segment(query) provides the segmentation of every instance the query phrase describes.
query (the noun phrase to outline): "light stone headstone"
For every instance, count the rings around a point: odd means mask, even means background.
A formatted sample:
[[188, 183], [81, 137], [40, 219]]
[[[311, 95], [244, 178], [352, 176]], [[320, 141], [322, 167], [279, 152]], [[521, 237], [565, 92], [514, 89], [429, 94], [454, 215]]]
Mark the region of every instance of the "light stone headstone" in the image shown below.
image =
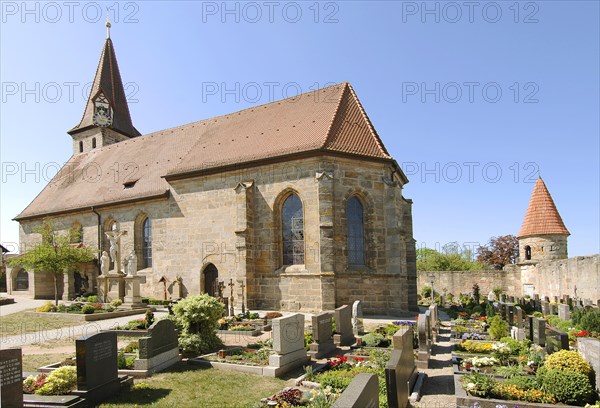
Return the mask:
[[359, 299], [353, 303], [352, 310], [352, 320], [353, 332], [355, 336], [358, 335], [364, 331], [363, 322], [363, 318], [362, 303]]
[[304, 315], [299, 313], [277, 318], [272, 320], [272, 329], [273, 349], [276, 354], [269, 355], [269, 367], [263, 368], [263, 375], [272, 376], [278, 376], [296, 368], [305, 365], [310, 359], [307, 354], [304, 344]]
[[22, 362], [22, 352], [20, 348], [12, 349], [0, 349], [0, 407], [6, 407], [23, 408], [23, 385]]
[[349, 346], [355, 343], [355, 338], [353, 333], [352, 322], [352, 308], [348, 305], [344, 305], [335, 309], [336, 334], [334, 336], [334, 343], [343, 346]]
[[549, 315], [550, 313], [549, 302], [548, 302], [545, 300], [541, 302], [541, 311], [543, 315]]

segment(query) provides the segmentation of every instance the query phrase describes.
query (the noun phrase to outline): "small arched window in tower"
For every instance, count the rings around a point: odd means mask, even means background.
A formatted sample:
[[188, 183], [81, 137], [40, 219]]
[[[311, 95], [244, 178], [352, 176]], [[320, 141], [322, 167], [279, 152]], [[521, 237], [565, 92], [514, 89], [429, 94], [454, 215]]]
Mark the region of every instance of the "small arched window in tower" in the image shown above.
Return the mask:
[[92, 138], [92, 149], [95, 149], [96, 147], [96, 138]]
[[363, 205], [355, 195], [347, 201], [346, 211], [347, 221], [348, 262], [349, 265], [365, 265], [364, 225], [364, 212]]
[[525, 249], [525, 260], [531, 260], [531, 248], [528, 244], [524, 249]]
[[79, 152], [82, 153], [83, 151], [83, 141], [80, 141], [79, 144]]
[[152, 266], [152, 235], [151, 222], [149, 218], [146, 218], [143, 223], [142, 231], [143, 235], [142, 244], [143, 268], [148, 268]]
[[302, 202], [296, 194], [292, 194], [285, 199], [282, 208], [282, 227], [283, 249], [283, 265], [295, 265], [304, 264], [304, 228], [303, 209]]

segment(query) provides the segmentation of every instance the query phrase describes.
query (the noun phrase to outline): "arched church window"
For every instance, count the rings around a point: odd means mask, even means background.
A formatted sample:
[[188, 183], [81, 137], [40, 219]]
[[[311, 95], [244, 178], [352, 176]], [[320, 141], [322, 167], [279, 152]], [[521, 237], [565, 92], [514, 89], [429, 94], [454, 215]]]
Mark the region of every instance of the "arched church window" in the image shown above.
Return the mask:
[[96, 147], [96, 138], [92, 138], [92, 148], [95, 149]]
[[282, 208], [282, 224], [283, 246], [283, 265], [289, 265], [304, 264], [304, 222], [302, 202], [296, 194], [292, 194], [285, 199]]
[[15, 282], [16, 280], [15, 290], [28, 290], [29, 288], [29, 276], [27, 272], [25, 270], [21, 269], [16, 276]]
[[146, 218], [143, 223], [142, 232], [143, 235], [142, 240], [142, 248], [143, 264], [144, 268], [152, 267], [152, 233], [151, 222], [149, 218]]
[[348, 265], [365, 265], [364, 223], [364, 209], [362, 204], [356, 196], [350, 198], [347, 202], [346, 214], [347, 218], [347, 231], [348, 253]]
[[525, 260], [531, 260], [531, 247], [529, 246], [525, 246]]
[[82, 153], [83, 151], [83, 141], [80, 141], [79, 144], [79, 152]]

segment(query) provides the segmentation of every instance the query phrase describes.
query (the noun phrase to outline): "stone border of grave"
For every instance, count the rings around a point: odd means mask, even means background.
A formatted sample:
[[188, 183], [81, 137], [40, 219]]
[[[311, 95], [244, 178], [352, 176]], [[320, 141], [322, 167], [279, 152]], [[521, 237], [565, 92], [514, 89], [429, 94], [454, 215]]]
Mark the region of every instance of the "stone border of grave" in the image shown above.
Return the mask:
[[[130, 376], [136, 378], [146, 378], [150, 376], [146, 370], [138, 370], [122, 369], [118, 369], [118, 376]], [[47, 374], [61, 367], [63, 362], [58, 362], [56, 363], [48, 364], [48, 365], [37, 368], [36, 372], [43, 373]]]
[[261, 335], [262, 333], [262, 329], [260, 328], [256, 328], [252, 331], [248, 330], [216, 330], [216, 334], [219, 335], [243, 335], [252, 337], [256, 337]]
[[0, 298], [0, 306], [5, 305], [11, 304], [15, 303], [14, 298]]
[[[534, 403], [523, 401], [504, 400], [487, 398], [481, 398], [470, 395], [469, 396], [463, 388], [460, 380], [462, 376], [460, 375], [454, 375], [454, 382], [456, 402], [456, 406], [460, 408], [469, 408], [476, 405], [480, 408], [495, 408], [499, 406], [517, 406], [521, 408], [556, 408], [557, 404], [550, 404]], [[561, 404], [559, 406], [564, 408], [571, 407], [575, 408], [576, 406]]]
[[29, 311], [25, 312], [26, 315], [31, 316], [49, 318], [62, 317], [66, 317], [76, 321], [97, 321], [140, 314], [144, 314], [148, 310], [155, 312], [156, 308], [146, 308], [142, 309], [123, 310], [112, 312], [107, 312], [95, 314], [81, 314], [67, 313], [45, 312], [39, 312]]

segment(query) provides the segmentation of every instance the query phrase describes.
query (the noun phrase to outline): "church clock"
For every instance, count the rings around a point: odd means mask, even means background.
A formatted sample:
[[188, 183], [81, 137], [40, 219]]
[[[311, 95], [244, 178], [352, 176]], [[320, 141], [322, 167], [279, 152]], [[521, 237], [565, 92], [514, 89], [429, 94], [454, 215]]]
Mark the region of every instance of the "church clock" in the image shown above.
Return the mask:
[[112, 119], [110, 105], [106, 99], [102, 94], [99, 94], [94, 102], [94, 108], [93, 123], [98, 126], [105, 127], [112, 125]]

